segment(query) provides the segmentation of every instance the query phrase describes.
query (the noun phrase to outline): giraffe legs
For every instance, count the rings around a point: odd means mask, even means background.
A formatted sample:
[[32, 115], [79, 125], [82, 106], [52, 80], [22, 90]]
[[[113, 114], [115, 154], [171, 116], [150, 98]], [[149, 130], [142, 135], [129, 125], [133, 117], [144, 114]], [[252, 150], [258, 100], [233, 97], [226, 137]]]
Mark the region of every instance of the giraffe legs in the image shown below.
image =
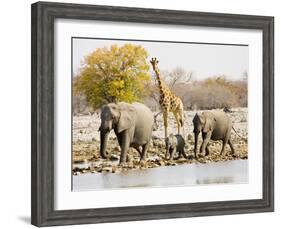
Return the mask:
[[183, 108], [179, 110], [179, 119], [182, 129], [182, 135], [184, 136], [185, 135], [184, 128], [184, 117]]
[[184, 109], [182, 101], [180, 101], [180, 106], [178, 111], [179, 115], [179, 119], [182, 129], [182, 135], [184, 136], [185, 135], [184, 130]]
[[182, 132], [183, 136], [184, 134], [183, 118], [183, 112], [181, 110], [173, 112], [174, 116], [176, 120], [178, 132], [178, 134], [181, 134], [181, 129], [182, 127]]
[[180, 128], [181, 126], [179, 114], [178, 112], [173, 112], [174, 116], [176, 120], [178, 132], [179, 135], [180, 133]]
[[168, 112], [167, 111], [163, 111], [163, 119], [164, 123], [165, 135], [165, 140], [167, 136], [168, 119]]

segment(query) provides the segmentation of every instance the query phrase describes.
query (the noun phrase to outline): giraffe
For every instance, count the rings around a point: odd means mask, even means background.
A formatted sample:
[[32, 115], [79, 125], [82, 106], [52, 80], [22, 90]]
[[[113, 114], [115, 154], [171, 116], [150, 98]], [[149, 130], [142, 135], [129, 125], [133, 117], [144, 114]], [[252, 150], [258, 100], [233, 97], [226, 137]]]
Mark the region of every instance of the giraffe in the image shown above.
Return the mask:
[[161, 78], [160, 73], [158, 66], [159, 61], [155, 58], [152, 58], [150, 62], [156, 75], [157, 80], [160, 94], [159, 103], [160, 104], [163, 115], [164, 126], [165, 130], [165, 139], [167, 136], [168, 120], [168, 116], [169, 112], [173, 113], [176, 120], [178, 130], [178, 134], [180, 134], [180, 129], [181, 127], [184, 133], [183, 123], [184, 119], [183, 118], [183, 104], [181, 99], [173, 93], [170, 89]]

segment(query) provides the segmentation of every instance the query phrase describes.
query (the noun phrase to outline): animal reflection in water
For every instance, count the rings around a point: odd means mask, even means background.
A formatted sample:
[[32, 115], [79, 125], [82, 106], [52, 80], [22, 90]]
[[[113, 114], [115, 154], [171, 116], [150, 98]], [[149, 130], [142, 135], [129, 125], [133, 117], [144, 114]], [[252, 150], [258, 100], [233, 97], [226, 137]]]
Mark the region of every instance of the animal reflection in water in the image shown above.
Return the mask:
[[234, 180], [232, 176], [231, 178], [230, 176], [228, 177], [224, 177], [210, 178], [198, 179], [196, 180], [196, 184], [200, 185], [201, 184], [220, 184], [233, 183]]
[[104, 189], [110, 189], [142, 187], [158, 187], [181, 186], [212, 185], [210, 184], [243, 184], [248, 182], [248, 160], [231, 160], [233, 161], [217, 162], [213, 162], [205, 164], [184, 164], [176, 166], [161, 166], [153, 169], [120, 171], [120, 173], [87, 173], [80, 176], [73, 176], [73, 191], [80, 191]]

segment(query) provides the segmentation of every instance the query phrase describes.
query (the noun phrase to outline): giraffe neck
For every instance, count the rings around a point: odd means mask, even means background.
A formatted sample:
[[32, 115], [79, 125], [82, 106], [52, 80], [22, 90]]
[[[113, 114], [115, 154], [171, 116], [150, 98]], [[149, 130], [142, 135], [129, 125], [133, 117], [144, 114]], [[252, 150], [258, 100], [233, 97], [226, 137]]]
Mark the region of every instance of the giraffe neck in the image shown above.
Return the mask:
[[158, 84], [160, 92], [160, 94], [163, 94], [163, 88], [167, 86], [165, 84], [164, 82], [161, 78], [160, 72], [158, 68], [156, 67], [155, 66], [154, 70], [156, 74], [156, 77]]

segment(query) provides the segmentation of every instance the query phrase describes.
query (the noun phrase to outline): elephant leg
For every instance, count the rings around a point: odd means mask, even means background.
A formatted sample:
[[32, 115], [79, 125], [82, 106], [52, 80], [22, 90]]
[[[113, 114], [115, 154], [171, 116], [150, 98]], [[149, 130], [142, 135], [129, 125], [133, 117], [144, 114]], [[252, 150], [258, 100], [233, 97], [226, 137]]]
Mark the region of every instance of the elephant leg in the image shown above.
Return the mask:
[[231, 149], [233, 155], [237, 154], [235, 152], [235, 150], [231, 140], [229, 138], [228, 143]]
[[224, 155], [225, 155], [225, 148], [228, 141], [228, 139], [224, 139], [223, 141], [222, 150], [221, 148], [221, 153], [219, 154]]
[[176, 148], [173, 148], [172, 152], [171, 152], [169, 160], [170, 160], [170, 161], [174, 159], [174, 156], [176, 152]]
[[129, 136], [128, 131], [124, 131], [122, 134], [121, 139], [121, 151], [120, 162], [119, 164], [121, 165], [125, 164], [125, 163], [127, 159], [127, 154], [129, 147], [130, 143], [129, 142]]
[[206, 156], [210, 155], [210, 152], [209, 143], [206, 147], [206, 155], [205, 153]]
[[140, 146], [136, 146], [138, 147], [134, 147], [138, 152], [141, 156], [142, 154], [142, 150]]
[[163, 111], [163, 118], [165, 133], [165, 140], [166, 138], [168, 134], [167, 134], [168, 120], [168, 111]]
[[146, 154], [148, 150], [149, 144], [150, 143], [146, 143], [146, 144], [142, 146], [142, 152], [140, 161], [145, 161], [146, 159]]
[[185, 157], [183, 158], [186, 158], [187, 160], [188, 156], [184, 149], [183, 149], [181, 154]]
[[166, 150], [165, 159], [167, 159], [168, 160], [170, 156], [170, 148], [167, 148]]
[[188, 157], [185, 151], [184, 152], [184, 148], [183, 150], [179, 152], [179, 154], [177, 158], [178, 159], [182, 158], [182, 156], [187, 159]]
[[116, 135], [119, 146], [122, 147], [122, 135], [118, 134], [119, 135]]
[[200, 149], [200, 153], [204, 155], [205, 155], [207, 145], [208, 145], [211, 138], [212, 133], [210, 131], [206, 133], [202, 133], [203, 141]]
[[178, 155], [175, 159], [176, 160], [180, 159], [183, 155], [183, 153], [184, 152], [180, 151], [179, 150]]

